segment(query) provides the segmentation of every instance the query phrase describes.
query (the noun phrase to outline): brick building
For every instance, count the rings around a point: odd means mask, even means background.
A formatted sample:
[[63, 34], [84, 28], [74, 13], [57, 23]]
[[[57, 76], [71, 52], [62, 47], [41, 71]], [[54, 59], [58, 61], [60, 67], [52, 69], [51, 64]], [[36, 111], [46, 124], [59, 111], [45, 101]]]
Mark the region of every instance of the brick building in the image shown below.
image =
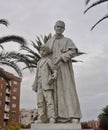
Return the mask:
[[6, 125], [7, 123], [12, 121], [13, 122], [18, 122], [19, 120], [19, 108], [20, 96], [20, 92], [21, 78], [17, 77], [10, 73], [5, 71], [4, 70], [0, 68], [0, 71], [4, 72], [7, 77], [9, 77], [10, 81], [9, 82], [9, 87], [8, 85], [6, 81], [5, 81], [3, 77], [0, 77], [0, 127], [2, 127]]
[[99, 130], [99, 128], [100, 122], [96, 120], [92, 120], [90, 121], [82, 122], [81, 125], [82, 125], [82, 129], [90, 129]]

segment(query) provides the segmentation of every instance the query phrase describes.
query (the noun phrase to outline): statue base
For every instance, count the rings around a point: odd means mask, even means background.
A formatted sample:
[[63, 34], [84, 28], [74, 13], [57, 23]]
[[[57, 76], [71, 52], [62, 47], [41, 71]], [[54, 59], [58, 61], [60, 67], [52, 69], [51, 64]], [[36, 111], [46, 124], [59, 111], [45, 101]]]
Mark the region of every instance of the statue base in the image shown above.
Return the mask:
[[74, 123], [70, 124], [64, 123], [50, 124], [39, 124], [33, 123], [35, 124], [31, 124], [31, 130], [81, 130], [81, 124], [79, 123]]

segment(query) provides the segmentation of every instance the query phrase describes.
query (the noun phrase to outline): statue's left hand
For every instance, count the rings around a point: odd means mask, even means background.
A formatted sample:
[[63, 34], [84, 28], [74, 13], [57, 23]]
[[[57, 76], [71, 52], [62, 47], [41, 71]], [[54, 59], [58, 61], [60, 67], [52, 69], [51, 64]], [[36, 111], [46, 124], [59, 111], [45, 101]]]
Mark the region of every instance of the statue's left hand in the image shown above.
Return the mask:
[[56, 65], [63, 59], [60, 57], [58, 57], [55, 62], [54, 64]]

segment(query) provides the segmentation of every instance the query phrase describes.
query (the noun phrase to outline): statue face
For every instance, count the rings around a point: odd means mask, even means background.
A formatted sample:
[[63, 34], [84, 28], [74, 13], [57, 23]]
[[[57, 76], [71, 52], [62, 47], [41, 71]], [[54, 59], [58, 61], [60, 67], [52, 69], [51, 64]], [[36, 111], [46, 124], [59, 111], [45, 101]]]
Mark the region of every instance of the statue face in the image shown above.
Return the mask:
[[57, 22], [55, 26], [54, 25], [54, 29], [57, 35], [60, 35], [64, 32], [65, 28], [64, 24], [61, 22]]
[[41, 56], [44, 57], [48, 55], [49, 53], [48, 49], [46, 48], [41, 48], [40, 51]]

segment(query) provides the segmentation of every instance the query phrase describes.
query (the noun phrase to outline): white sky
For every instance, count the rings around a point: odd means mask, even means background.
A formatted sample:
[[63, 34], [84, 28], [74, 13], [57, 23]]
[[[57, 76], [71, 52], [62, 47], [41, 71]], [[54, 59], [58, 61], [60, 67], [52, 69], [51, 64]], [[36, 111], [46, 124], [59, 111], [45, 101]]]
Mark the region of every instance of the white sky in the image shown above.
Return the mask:
[[[87, 54], [76, 58], [83, 61], [83, 63], [74, 63], [74, 70], [77, 89], [78, 95], [79, 97], [82, 114], [83, 115], [82, 120], [93, 120], [97, 119], [98, 114], [102, 111], [100, 110], [107, 105], [108, 91], [108, 68], [107, 70], [108, 62], [108, 38], [107, 34], [108, 32], [107, 27], [108, 29], [107, 19], [101, 23], [91, 32], [90, 29], [93, 24], [99, 19], [107, 13], [107, 7], [105, 3], [92, 9], [88, 11], [87, 15], [83, 15], [83, 12], [86, 8], [84, 4], [85, 0], [0, 0], [0, 19], [6, 19], [10, 22], [10, 26], [7, 28], [0, 24], [0, 35], [2, 36], [10, 34], [14, 34], [22, 36], [30, 43], [30, 40], [35, 40], [36, 36], [41, 34], [46, 35], [50, 33], [54, 33], [53, 28], [54, 25], [57, 20], [63, 20], [66, 24], [66, 29], [64, 35], [72, 39], [80, 51], [86, 52]], [[20, 107], [30, 109], [36, 107], [36, 94], [32, 90], [31, 86], [33, 82], [35, 74], [30, 74], [30, 72], [24, 69], [23, 73], [23, 77], [21, 89], [21, 99]], [[8, 51], [13, 50], [18, 50], [18, 47], [16, 43], [6, 43], [4, 46]], [[10, 71], [13, 72], [13, 70]]]

